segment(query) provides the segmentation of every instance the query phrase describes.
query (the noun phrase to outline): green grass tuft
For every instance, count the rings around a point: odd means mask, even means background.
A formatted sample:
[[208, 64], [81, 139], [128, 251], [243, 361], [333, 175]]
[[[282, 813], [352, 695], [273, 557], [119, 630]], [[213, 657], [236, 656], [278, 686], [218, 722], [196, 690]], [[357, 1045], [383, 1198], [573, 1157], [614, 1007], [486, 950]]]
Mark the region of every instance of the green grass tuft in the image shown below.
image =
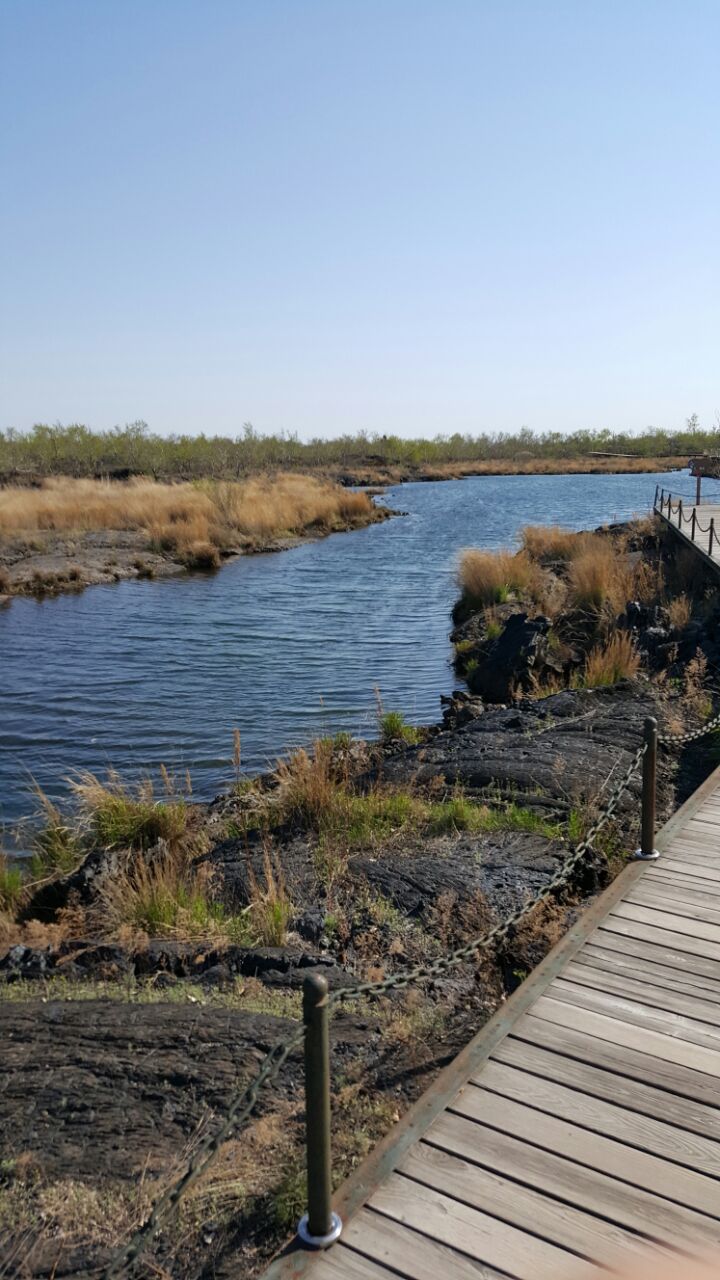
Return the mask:
[[9, 867], [4, 856], [0, 853], [0, 911], [14, 913], [19, 905], [25, 885], [25, 878], [22, 871], [19, 867]]
[[379, 725], [382, 741], [386, 743], [397, 741], [402, 741], [409, 745], [416, 745], [420, 739], [420, 733], [416, 728], [406, 723], [402, 713], [395, 711], [387, 711], [379, 716]]

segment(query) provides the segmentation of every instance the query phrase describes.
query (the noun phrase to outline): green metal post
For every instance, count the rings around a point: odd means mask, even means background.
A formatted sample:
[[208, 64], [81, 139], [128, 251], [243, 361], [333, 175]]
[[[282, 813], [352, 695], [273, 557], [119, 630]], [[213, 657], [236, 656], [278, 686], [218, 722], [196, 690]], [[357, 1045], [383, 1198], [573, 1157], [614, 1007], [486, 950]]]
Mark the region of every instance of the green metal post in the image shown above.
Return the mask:
[[340, 1236], [342, 1225], [339, 1216], [332, 1211], [330, 1076], [328, 1000], [328, 983], [321, 975], [313, 974], [305, 978], [303, 986], [303, 1015], [305, 1030], [306, 1153], [307, 1159], [308, 1210], [298, 1225], [298, 1234], [304, 1243], [315, 1248], [325, 1248]]
[[644, 722], [644, 738], [646, 749], [643, 759], [642, 791], [641, 844], [634, 857], [639, 860], [656, 860], [660, 854], [654, 849], [656, 822], [656, 786], [658, 727], [656, 718], [649, 717]]

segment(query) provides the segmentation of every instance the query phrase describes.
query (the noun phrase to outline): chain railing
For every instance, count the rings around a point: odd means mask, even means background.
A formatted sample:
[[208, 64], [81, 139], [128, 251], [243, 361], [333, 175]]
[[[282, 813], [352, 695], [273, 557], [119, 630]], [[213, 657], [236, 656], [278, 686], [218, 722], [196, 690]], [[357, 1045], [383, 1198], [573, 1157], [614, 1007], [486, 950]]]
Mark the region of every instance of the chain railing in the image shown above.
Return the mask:
[[[690, 499], [691, 510], [690, 515], [684, 510], [683, 496], [674, 495], [657, 484], [653, 509], [670, 524], [678, 529], [712, 559], [714, 544], [720, 546], [720, 535], [716, 531], [714, 516], [711, 516], [708, 524], [704, 526], [698, 515], [699, 503]], [[700, 540], [707, 537], [707, 550]], [[690, 526], [686, 532], [683, 527], [684, 523]]]
[[332, 1207], [329, 1024], [330, 1012], [368, 994], [378, 996], [445, 975], [501, 941], [533, 910], [565, 884], [615, 812], [620, 801], [642, 764], [641, 842], [633, 857], [641, 861], [660, 857], [654, 847], [656, 815], [656, 772], [658, 744], [673, 746], [692, 741], [720, 727], [720, 712], [699, 729], [683, 735], [658, 735], [657, 721], [649, 717], [645, 722], [643, 741], [613, 789], [601, 813], [578, 845], [569, 851], [554, 874], [509, 915], [486, 932], [429, 963], [373, 981], [329, 993], [326, 980], [317, 974], [307, 976], [303, 988], [303, 1022], [270, 1050], [252, 1081], [232, 1100], [222, 1125], [202, 1140], [181, 1176], [159, 1196], [146, 1220], [103, 1269], [100, 1280], [112, 1280], [132, 1272], [141, 1255], [159, 1231], [163, 1221], [216, 1158], [223, 1143], [248, 1120], [255, 1107], [261, 1089], [275, 1079], [291, 1054], [304, 1045], [308, 1190], [308, 1210], [298, 1225], [298, 1235], [306, 1246], [323, 1248], [339, 1237], [343, 1225]]

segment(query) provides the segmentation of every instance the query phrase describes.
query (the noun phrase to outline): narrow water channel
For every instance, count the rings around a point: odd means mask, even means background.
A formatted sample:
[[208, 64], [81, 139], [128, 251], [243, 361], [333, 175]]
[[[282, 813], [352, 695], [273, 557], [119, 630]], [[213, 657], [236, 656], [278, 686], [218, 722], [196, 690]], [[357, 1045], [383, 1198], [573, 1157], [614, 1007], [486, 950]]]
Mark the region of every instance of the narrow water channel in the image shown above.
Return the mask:
[[157, 581], [126, 582], [40, 602], [19, 599], [0, 611], [0, 820], [10, 824], [33, 807], [27, 782], [31, 774], [56, 798], [64, 792], [63, 777], [75, 769], [102, 770], [110, 764], [131, 778], [159, 766], [190, 770], [196, 795], [210, 797], [231, 775], [232, 729], [241, 729], [244, 767], [261, 769], [285, 748], [336, 730], [373, 734], [376, 685], [387, 708], [400, 709], [415, 723], [437, 719], [440, 695], [454, 686], [448, 637], [458, 551], [469, 545], [492, 547], [512, 543], [524, 523], [560, 523], [575, 528], [591, 527], [650, 508], [656, 482], [681, 489], [681, 478], [674, 475], [483, 477], [447, 482], [409, 484], [388, 490], [385, 501], [408, 515], [355, 533], [338, 535], [279, 554], [238, 559], [215, 574]]

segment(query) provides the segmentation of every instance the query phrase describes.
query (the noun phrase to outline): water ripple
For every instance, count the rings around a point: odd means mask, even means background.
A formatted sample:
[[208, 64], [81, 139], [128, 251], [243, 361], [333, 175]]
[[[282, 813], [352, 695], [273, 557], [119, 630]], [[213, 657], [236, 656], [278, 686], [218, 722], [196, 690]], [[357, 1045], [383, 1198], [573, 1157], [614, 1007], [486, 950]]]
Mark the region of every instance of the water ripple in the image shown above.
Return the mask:
[[241, 728], [245, 767], [264, 768], [282, 749], [322, 732], [373, 732], [377, 684], [387, 707], [400, 709], [416, 723], [437, 719], [440, 695], [454, 687], [448, 638], [457, 552], [466, 545], [497, 546], [511, 542], [522, 524], [561, 522], [580, 529], [649, 508], [656, 480], [668, 484], [668, 476], [641, 476], [473, 478], [455, 482], [412, 484], [388, 492], [387, 501], [409, 515], [350, 535], [338, 535], [279, 555], [241, 558], [213, 576], [123, 583], [43, 602], [19, 600], [0, 612], [0, 817], [10, 822], [29, 810], [28, 772], [56, 795], [63, 794], [62, 777], [77, 768], [99, 770], [111, 764], [131, 776], [160, 765], [191, 770], [196, 794], [209, 797], [231, 776], [232, 729]]

